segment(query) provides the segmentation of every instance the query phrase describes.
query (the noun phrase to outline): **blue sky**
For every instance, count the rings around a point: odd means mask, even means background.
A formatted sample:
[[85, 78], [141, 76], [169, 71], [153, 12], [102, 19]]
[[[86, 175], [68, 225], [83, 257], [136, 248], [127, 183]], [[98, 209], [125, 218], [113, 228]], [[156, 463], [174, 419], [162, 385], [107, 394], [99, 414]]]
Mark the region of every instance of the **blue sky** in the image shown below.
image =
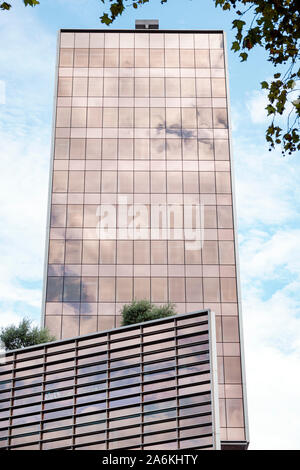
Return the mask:
[[[259, 82], [271, 76], [272, 70], [263, 50], [256, 49], [251, 55], [248, 62], [241, 64], [237, 55], [229, 50], [233, 37], [231, 29], [232, 14], [214, 8], [214, 0], [169, 0], [167, 5], [161, 6], [159, 0], [151, 0], [150, 4], [136, 10], [131, 9], [113, 24], [113, 28], [134, 28], [134, 20], [140, 18], [159, 18], [161, 29], [225, 29], [228, 40], [231, 102], [238, 224], [244, 331], [251, 445], [251, 449], [300, 449], [300, 402], [299, 398], [300, 382], [300, 289], [300, 216], [299, 212], [300, 172], [299, 156], [283, 158], [278, 150], [270, 153], [264, 140], [266, 97], [260, 89]], [[0, 327], [17, 321], [26, 314], [38, 323], [40, 318], [51, 135], [56, 43], [57, 29], [62, 28], [101, 28], [99, 19], [103, 6], [99, 0], [41, 0], [41, 5], [34, 9], [24, 8], [19, 0], [10, 13], [0, 13], [0, 38], [1, 42], [0, 63], [0, 199]]]

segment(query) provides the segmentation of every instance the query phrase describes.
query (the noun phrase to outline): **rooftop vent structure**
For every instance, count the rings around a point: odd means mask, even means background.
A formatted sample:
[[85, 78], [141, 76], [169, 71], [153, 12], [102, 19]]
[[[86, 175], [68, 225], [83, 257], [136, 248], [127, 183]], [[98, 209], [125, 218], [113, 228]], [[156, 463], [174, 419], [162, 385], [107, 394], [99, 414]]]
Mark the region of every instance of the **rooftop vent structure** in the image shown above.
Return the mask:
[[135, 23], [135, 29], [159, 29], [159, 20], [136, 20]]

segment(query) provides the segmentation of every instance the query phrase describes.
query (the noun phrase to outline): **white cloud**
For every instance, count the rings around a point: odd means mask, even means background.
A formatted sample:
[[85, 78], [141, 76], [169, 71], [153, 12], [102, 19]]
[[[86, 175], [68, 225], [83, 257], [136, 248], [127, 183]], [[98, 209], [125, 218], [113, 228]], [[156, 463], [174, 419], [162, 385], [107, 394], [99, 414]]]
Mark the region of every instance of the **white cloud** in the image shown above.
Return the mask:
[[[34, 93], [41, 77], [46, 79], [50, 71], [54, 77], [53, 68], [55, 57], [52, 52], [53, 45], [55, 48], [56, 35], [49, 33], [42, 23], [40, 23], [34, 11], [30, 8], [25, 8], [21, 3], [14, 5], [11, 11], [7, 13], [2, 13], [0, 18], [2, 47], [1, 50], [1, 61], [5, 66], [0, 73], [16, 73], [15, 77], [11, 75], [11, 79], [14, 80], [19, 78], [24, 80], [23, 85], [27, 85]], [[26, 77], [36, 77], [36, 79], [26, 83]]]
[[[6, 308], [12, 308], [16, 302], [23, 303], [27, 310], [35, 309], [40, 313], [41, 303], [41, 289], [28, 287], [25, 283], [36, 283], [41, 281], [43, 273], [44, 250], [46, 219], [48, 172], [47, 142], [35, 142], [35, 135], [24, 138], [20, 146], [6, 136], [3, 140], [5, 153], [0, 160], [0, 170], [3, 180], [0, 190], [0, 198], [2, 202], [0, 206], [0, 219], [1, 223], [0, 244], [1, 257], [0, 274], [0, 280], [1, 302], [5, 304], [0, 309], [0, 324], [3, 324], [3, 313], [6, 314]], [[17, 313], [25, 314], [17, 309]]]
[[[299, 391], [300, 387], [300, 376], [297, 372], [300, 368], [300, 334], [299, 303], [290, 297], [290, 286], [275, 293], [270, 299], [263, 301], [259, 295], [262, 294], [249, 286], [244, 292], [244, 323], [246, 358], [246, 366], [249, 418], [251, 449], [299, 449], [300, 422], [298, 418], [300, 411]], [[294, 292], [299, 291], [299, 283], [294, 288]]]
[[13, 311], [6, 311], [5, 313], [1, 312], [0, 314], [0, 318], [1, 322], [0, 328], [4, 328], [11, 325], [15, 325], [17, 326], [19, 324], [23, 317], [18, 315]]
[[284, 354], [274, 348], [260, 345], [256, 350], [252, 349], [253, 345], [247, 344], [252, 353], [247, 356], [247, 370], [248, 380], [247, 384], [249, 403], [250, 450], [299, 450], [299, 444], [300, 426], [299, 422], [300, 408], [299, 394], [300, 384], [300, 375], [296, 372], [299, 371], [300, 361], [294, 354]]
[[299, 216], [298, 205], [300, 181], [300, 162], [294, 157], [289, 157], [283, 158], [279, 152], [269, 152], [264, 144], [259, 142], [257, 134], [246, 139], [241, 137], [241, 135], [234, 139], [233, 143], [235, 166], [235, 178], [237, 194], [237, 200], [238, 222], [240, 227], [253, 226], [254, 224], [271, 225], [278, 225], [296, 220]]
[[261, 124], [267, 122], [267, 112], [265, 109], [268, 103], [267, 93], [264, 91], [260, 91], [254, 90], [246, 103], [250, 115], [251, 121], [255, 124]]
[[[5, 134], [0, 133], [0, 138], [3, 143], [1, 148], [0, 171], [2, 178], [2, 183], [0, 187], [0, 219], [1, 223], [0, 242], [0, 249], [2, 262], [0, 266], [0, 280], [1, 302], [10, 302], [9, 306], [16, 302], [23, 302], [30, 307], [40, 310], [41, 304], [41, 293], [39, 289], [27, 287], [23, 282], [40, 282], [43, 274], [43, 268], [48, 187], [49, 159], [49, 152], [50, 142], [46, 130], [43, 134], [42, 128], [34, 127], [28, 129], [28, 134], [22, 137], [14, 135], [13, 129]], [[2, 316], [0, 316], [0, 323], [2, 323]]]
[[299, 449], [300, 424], [297, 418], [300, 411], [299, 399], [300, 381], [298, 371], [300, 367], [300, 306], [299, 291], [300, 287], [299, 212], [298, 206], [299, 196], [299, 161], [294, 158], [283, 158], [274, 152], [270, 153], [254, 139], [250, 142], [250, 137], [242, 139], [240, 134], [235, 142], [238, 219], [240, 230], [240, 264], [241, 272], [247, 384], [251, 449]]
[[299, 249], [300, 229], [294, 229], [280, 230], [273, 234], [266, 233], [262, 234], [260, 233], [256, 234], [254, 230], [247, 233], [241, 245], [240, 253], [246, 263], [246, 277], [248, 278], [264, 280], [269, 279], [275, 279], [281, 276], [284, 269], [289, 276], [294, 275], [300, 276], [300, 256]]
[[[253, 124], [263, 124], [267, 126], [272, 120], [272, 116], [267, 116], [266, 106], [269, 104], [268, 94], [268, 90], [254, 90], [247, 94], [246, 103], [246, 107], [249, 113], [249, 116]], [[285, 106], [286, 108], [284, 112], [281, 116], [277, 114], [276, 121], [281, 126], [286, 127], [286, 124], [289, 113], [294, 110], [294, 106], [292, 104], [293, 101], [300, 97], [298, 91], [294, 91], [289, 93], [287, 102]], [[273, 77], [269, 77], [267, 81], [271, 81]]]
[[33, 15], [28, 14], [22, 5], [22, 10], [17, 6], [9, 16], [1, 13], [1, 31], [0, 36], [2, 45], [0, 63], [1, 68], [0, 79], [5, 82], [6, 102], [0, 105], [1, 142], [0, 169], [1, 178], [0, 195], [0, 221], [1, 225], [0, 240], [1, 261], [0, 270], [0, 289], [1, 293], [0, 326], [6, 324], [10, 317], [12, 322], [27, 312], [39, 316], [41, 305], [41, 291], [37, 286], [42, 280], [43, 268], [50, 148], [51, 120], [54, 72], [55, 46], [55, 36], [48, 33]]

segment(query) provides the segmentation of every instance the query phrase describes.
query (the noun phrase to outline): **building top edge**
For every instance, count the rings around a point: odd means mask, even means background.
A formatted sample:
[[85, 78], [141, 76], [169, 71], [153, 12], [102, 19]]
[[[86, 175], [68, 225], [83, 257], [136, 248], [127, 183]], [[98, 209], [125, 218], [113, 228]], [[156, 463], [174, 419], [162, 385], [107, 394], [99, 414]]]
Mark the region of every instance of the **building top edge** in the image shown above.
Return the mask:
[[197, 30], [193, 30], [165, 29], [107, 29], [101, 28], [103, 29], [60, 29], [59, 31], [60, 33], [73, 32], [79, 33], [80, 32], [88, 33], [89, 32], [94, 32], [117, 33], [124, 32], [140, 34], [151, 33], [149, 34], [170, 33], [181, 33], [185, 34], [191, 33], [214, 34], [224, 34], [224, 30], [217, 30], [219, 29], [211, 30], [203, 30], [205, 29]]
[[84, 335], [77, 336], [45, 343], [41, 343], [36, 345], [7, 351], [4, 353], [7, 355], [20, 352], [26, 352], [44, 347], [52, 346], [70, 343], [75, 340], [82, 339], [89, 339], [109, 333], [113, 332], [130, 330], [140, 326], [160, 324], [161, 323], [179, 318], [186, 318], [196, 316], [200, 314], [204, 315], [209, 313], [212, 311], [209, 309], [202, 309], [204, 310], [199, 310], [182, 314], [179, 314], [139, 323], [113, 328], [108, 330], [104, 330]]

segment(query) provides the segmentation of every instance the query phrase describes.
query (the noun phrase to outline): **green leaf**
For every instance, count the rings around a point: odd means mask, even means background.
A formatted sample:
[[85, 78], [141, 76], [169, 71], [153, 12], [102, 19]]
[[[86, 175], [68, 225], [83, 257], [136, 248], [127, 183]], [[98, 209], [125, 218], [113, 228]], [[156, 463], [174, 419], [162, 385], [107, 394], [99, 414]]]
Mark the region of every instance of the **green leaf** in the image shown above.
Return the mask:
[[11, 8], [11, 4], [6, 3], [8, 2], [4, 2], [0, 5], [0, 9], [3, 10], [9, 10]]
[[105, 13], [101, 18], [100, 16], [101, 22], [102, 23], [108, 25], [112, 23], [112, 19], [110, 18], [109, 17], [107, 13]]
[[122, 14], [124, 10], [124, 5], [118, 1], [118, 3], [113, 3], [110, 8], [111, 14], [111, 19], [114, 20], [117, 16]]
[[233, 28], [237, 28], [240, 32], [243, 28], [243, 27], [246, 23], [244, 21], [236, 19], [232, 22], [233, 26]]
[[274, 107], [270, 104], [265, 108], [268, 112], [268, 115], [275, 114], [275, 110], [276, 111]]
[[36, 0], [23, 0], [25, 5], [25, 6], [29, 6], [28, 5], [33, 7], [39, 4], [40, 4], [40, 2]]
[[234, 50], [236, 53], [239, 49], [240, 51], [240, 46], [238, 42], [239, 41], [234, 41], [232, 44], [231, 50]]
[[240, 56], [242, 60], [241, 61], [243, 62], [247, 60], [248, 56], [249, 55], [245, 52], [241, 53], [240, 52]]
[[261, 88], [264, 89], [268, 89], [269, 87], [268, 83], [266, 81], [262, 81], [264, 82], [261, 82]]

